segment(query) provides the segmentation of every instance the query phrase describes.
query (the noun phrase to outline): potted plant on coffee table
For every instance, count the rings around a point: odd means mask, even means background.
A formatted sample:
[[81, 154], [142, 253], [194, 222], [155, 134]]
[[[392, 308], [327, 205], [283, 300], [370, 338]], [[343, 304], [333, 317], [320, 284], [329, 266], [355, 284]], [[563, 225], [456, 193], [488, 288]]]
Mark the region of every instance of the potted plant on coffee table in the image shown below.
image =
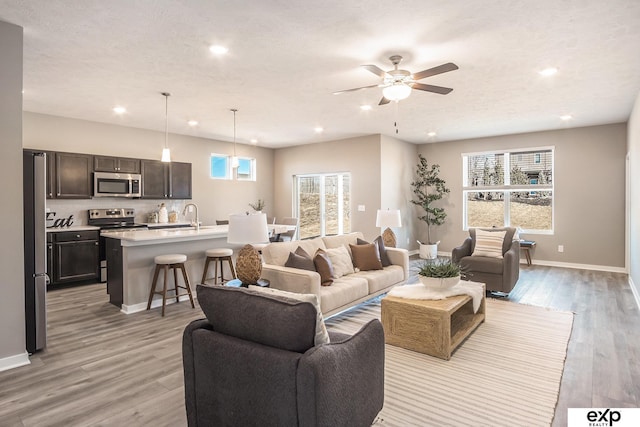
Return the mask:
[[418, 278], [423, 285], [434, 290], [446, 290], [458, 284], [461, 278], [461, 269], [459, 265], [447, 259], [448, 260], [434, 261], [425, 261], [419, 269], [418, 272]]
[[450, 191], [445, 185], [445, 181], [439, 177], [439, 165], [435, 164], [430, 166], [426, 158], [419, 154], [419, 161], [416, 171], [416, 178], [411, 184], [415, 198], [411, 202], [424, 210], [425, 214], [417, 217], [427, 224], [427, 242], [425, 243], [418, 241], [420, 245], [420, 258], [434, 259], [437, 258], [437, 246], [439, 242], [432, 238], [431, 227], [443, 224], [446, 217], [446, 213], [442, 207], [435, 206], [433, 203], [439, 200]]

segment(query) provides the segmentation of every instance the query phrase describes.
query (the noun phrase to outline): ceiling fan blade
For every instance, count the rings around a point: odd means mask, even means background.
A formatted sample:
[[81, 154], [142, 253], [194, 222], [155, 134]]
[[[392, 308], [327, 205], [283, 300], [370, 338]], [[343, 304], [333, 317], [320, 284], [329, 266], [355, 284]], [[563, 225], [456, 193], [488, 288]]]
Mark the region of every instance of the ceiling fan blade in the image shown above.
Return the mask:
[[448, 63], [435, 67], [413, 74], [414, 80], [418, 80], [435, 75], [455, 70], [459, 68], [458, 66], [452, 63]]
[[377, 87], [380, 85], [376, 84], [375, 85], [371, 85], [362, 87], [355, 88], [344, 90], [333, 92], [334, 95], [337, 95], [345, 92], [349, 92], [356, 91], [364, 89]]
[[414, 83], [410, 86], [414, 89], [431, 92], [439, 94], [445, 95], [449, 93], [454, 89], [445, 87], [438, 86], [419, 83]]
[[382, 78], [385, 78], [386, 74], [386, 72], [375, 65], [362, 65], [362, 67], [366, 69], [372, 73]]
[[382, 97], [378, 105], [384, 105], [390, 103], [390, 100], [384, 97]]

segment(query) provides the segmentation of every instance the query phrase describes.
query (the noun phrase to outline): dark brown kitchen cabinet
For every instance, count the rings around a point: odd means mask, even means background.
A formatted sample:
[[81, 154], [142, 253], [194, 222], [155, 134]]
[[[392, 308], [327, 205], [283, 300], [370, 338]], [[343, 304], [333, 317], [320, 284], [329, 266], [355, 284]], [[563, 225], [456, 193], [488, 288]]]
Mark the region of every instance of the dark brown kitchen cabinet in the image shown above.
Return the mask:
[[155, 160], [142, 160], [141, 163], [142, 187], [142, 198], [153, 199], [163, 199], [168, 197], [167, 189], [168, 171], [165, 163]]
[[46, 198], [49, 199], [55, 198], [56, 183], [56, 161], [55, 152], [48, 152], [47, 150], [46, 155], [47, 162], [46, 163]]
[[139, 159], [126, 158], [106, 156], [94, 156], [94, 163], [93, 167], [94, 171], [103, 172], [133, 173], [139, 174], [141, 169], [141, 163]]
[[192, 174], [191, 163], [173, 162], [169, 163], [153, 160], [142, 160], [141, 164], [142, 184], [142, 198], [153, 199], [192, 199]]
[[192, 199], [192, 167], [191, 163], [171, 162], [169, 165], [169, 198], [176, 199]]
[[98, 280], [99, 274], [99, 230], [88, 230], [86, 231], [75, 231], [53, 232], [47, 233], [48, 247], [48, 273], [52, 285]]
[[53, 197], [57, 198], [78, 199], [89, 199], [92, 195], [91, 177], [93, 156], [84, 154], [55, 152], [55, 193]]

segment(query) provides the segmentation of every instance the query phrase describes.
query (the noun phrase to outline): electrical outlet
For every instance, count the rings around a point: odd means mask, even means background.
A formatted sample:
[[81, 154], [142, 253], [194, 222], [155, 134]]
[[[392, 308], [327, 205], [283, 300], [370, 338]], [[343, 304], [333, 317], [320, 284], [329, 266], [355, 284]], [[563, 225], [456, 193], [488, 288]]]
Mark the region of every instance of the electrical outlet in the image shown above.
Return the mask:
[[363, 212], [365, 211], [365, 205], [358, 205], [358, 211]]
[[562, 245], [558, 245], [558, 252], [563, 253], [564, 251], [564, 246]]

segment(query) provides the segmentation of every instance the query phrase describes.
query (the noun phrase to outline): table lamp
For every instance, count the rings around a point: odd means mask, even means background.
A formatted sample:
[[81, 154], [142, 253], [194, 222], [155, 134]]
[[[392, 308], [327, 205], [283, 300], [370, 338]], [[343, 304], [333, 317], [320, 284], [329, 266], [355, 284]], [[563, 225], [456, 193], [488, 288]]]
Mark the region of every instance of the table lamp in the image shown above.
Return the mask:
[[229, 216], [227, 243], [246, 245], [239, 252], [236, 259], [236, 272], [238, 277], [244, 285], [256, 284], [261, 275], [262, 268], [260, 254], [251, 244], [265, 243], [269, 242], [267, 222], [265, 213], [248, 213], [244, 214], [233, 214]]
[[400, 211], [396, 209], [392, 210], [386, 209], [388, 210], [378, 210], [376, 220], [376, 227], [386, 227], [382, 235], [383, 242], [386, 247], [396, 247], [396, 237], [394, 233], [391, 229], [391, 227], [401, 227], [401, 218]]

